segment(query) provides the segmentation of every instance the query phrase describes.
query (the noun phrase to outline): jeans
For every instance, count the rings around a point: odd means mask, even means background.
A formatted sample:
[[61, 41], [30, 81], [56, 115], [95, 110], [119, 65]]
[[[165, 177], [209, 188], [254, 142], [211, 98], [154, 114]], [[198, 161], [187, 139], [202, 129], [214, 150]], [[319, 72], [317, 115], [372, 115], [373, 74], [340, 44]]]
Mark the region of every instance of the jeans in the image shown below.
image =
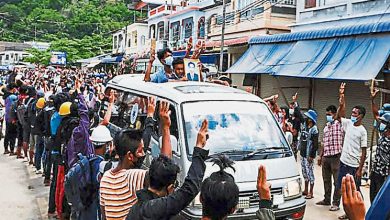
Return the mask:
[[50, 137], [46, 137], [44, 138], [45, 156], [44, 169], [45, 179], [46, 181], [50, 180], [51, 171], [53, 166], [52, 160], [51, 147], [51, 141]]
[[16, 124], [12, 124], [11, 122], [6, 122], [6, 129], [4, 141], [4, 147], [7, 151], [9, 146], [11, 152], [14, 152], [14, 150], [16, 142], [17, 132], [17, 128]]
[[[333, 182], [334, 190], [336, 187], [339, 173], [340, 163], [340, 154], [335, 155], [327, 157], [324, 156], [322, 160], [322, 174], [324, 185], [324, 201], [327, 203], [331, 203], [332, 183], [332, 176], [333, 178]], [[333, 194], [333, 200], [332, 204], [338, 206], [340, 205], [341, 194], [337, 193], [336, 189]]]
[[44, 146], [43, 139], [41, 135], [33, 135], [33, 137], [35, 144], [35, 159], [34, 157], [35, 162], [35, 166], [37, 170], [41, 170], [41, 163], [42, 155], [44, 150]]
[[347, 165], [340, 161], [340, 166], [338, 178], [337, 185], [336, 190], [337, 188], [340, 192], [341, 191], [342, 179], [348, 174], [352, 175], [354, 177], [357, 190], [360, 192], [361, 179], [356, 178], [356, 172], [358, 168], [359, 167], [352, 167]]
[[53, 168], [53, 177], [50, 185], [49, 202], [49, 206], [48, 211], [49, 213], [53, 213], [56, 211], [55, 196], [56, 190], [56, 186], [58, 171], [58, 166], [61, 162], [61, 155], [58, 153], [52, 153], [51, 156], [51, 161]]
[[376, 173], [377, 172], [372, 172], [370, 176], [370, 199], [371, 203], [373, 202], [376, 196], [385, 182], [386, 181], [386, 177], [383, 176]]

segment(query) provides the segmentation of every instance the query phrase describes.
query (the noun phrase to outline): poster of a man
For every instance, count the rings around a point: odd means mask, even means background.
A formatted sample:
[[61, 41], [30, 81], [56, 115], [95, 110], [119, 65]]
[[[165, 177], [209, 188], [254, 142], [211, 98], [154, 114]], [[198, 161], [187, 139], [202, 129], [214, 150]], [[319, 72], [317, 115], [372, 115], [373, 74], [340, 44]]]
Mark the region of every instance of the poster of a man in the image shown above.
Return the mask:
[[185, 68], [186, 76], [189, 82], [190, 81], [201, 81], [199, 73], [200, 73], [199, 66], [199, 59], [184, 59]]

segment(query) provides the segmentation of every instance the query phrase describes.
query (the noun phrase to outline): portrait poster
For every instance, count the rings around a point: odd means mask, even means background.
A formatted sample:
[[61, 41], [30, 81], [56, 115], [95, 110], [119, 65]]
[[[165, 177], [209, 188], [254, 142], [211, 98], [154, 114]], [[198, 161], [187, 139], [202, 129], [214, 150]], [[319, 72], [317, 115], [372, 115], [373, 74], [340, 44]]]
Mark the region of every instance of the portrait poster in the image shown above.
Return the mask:
[[199, 69], [199, 65], [198, 65], [200, 61], [199, 59], [184, 59], [184, 65], [186, 77], [188, 81], [201, 81], [200, 71]]

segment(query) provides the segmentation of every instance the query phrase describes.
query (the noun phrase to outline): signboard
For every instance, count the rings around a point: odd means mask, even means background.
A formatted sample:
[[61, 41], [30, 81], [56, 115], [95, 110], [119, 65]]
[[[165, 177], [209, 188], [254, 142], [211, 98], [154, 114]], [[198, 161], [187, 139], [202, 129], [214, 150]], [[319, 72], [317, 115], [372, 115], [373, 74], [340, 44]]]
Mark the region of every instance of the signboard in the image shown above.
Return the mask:
[[53, 65], [66, 65], [66, 53], [64, 52], [58, 52], [52, 51], [51, 53], [50, 64]]

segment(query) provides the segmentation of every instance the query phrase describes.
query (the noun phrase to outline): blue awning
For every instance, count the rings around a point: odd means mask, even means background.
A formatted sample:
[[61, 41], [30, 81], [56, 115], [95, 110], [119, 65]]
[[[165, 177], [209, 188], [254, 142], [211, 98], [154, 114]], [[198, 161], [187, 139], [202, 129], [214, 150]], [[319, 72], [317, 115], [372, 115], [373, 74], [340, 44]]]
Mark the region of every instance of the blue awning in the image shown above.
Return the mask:
[[272, 43], [276, 43], [296, 41], [302, 40], [317, 39], [329, 38], [350, 36], [355, 35], [390, 32], [390, 21], [385, 21], [387, 22], [370, 23], [355, 25], [346, 26], [334, 28], [330, 28], [318, 30], [298, 32], [282, 34], [270, 35], [254, 37], [250, 39], [249, 44]]
[[278, 76], [285, 76], [327, 79], [354, 80], [369, 80], [375, 78], [383, 66], [390, 54], [390, 33], [382, 33], [380, 34], [374, 34], [354, 35], [346, 37], [336, 37], [310, 40], [288, 41], [281, 41], [284, 43], [257, 44], [252, 44], [240, 59], [230, 68], [225, 72], [230, 73], [263, 74], [268, 74]]
[[114, 57], [107, 57], [102, 59], [101, 62], [103, 64], [109, 64], [118, 63], [122, 61], [123, 57], [124, 56], [118, 56]]

